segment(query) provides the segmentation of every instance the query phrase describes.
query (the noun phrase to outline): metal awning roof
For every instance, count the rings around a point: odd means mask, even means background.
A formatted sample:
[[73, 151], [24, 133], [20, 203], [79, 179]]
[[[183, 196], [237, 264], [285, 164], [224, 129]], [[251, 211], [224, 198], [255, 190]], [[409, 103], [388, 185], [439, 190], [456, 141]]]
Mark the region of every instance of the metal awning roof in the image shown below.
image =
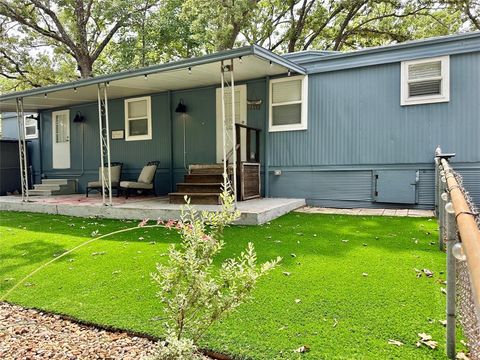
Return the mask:
[[108, 83], [108, 93], [109, 99], [151, 94], [171, 90], [176, 90], [220, 84], [220, 61], [234, 59], [234, 73], [236, 82], [268, 76], [274, 76], [284, 74], [290, 71], [294, 73], [307, 74], [304, 68], [292, 62], [256, 45], [244, 47], [220, 52], [214, 54], [157, 65], [135, 70], [131, 70], [72, 82], [11, 93], [0, 96], [0, 112], [16, 111], [16, 99], [22, 97], [25, 111], [36, 111], [48, 109], [67, 107], [97, 101], [97, 85], [103, 83]]

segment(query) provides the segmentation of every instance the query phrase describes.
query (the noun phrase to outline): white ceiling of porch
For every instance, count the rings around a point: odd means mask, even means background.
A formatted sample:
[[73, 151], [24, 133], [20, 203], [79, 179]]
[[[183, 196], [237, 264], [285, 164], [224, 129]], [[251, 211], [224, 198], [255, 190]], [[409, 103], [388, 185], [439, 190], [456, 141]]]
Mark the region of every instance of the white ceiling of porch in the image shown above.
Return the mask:
[[[189, 75], [188, 67], [182, 69], [168, 70], [149, 74], [146, 79], [143, 74], [117, 80], [110, 81], [108, 88], [108, 98], [112, 99], [157, 93], [169, 90], [177, 90], [216, 85], [220, 85], [220, 61], [193, 66]], [[75, 89], [66, 89], [50, 92], [46, 95], [32, 95], [23, 97], [25, 111], [34, 112], [47, 109], [67, 107], [97, 101], [97, 84], [80, 86]], [[244, 57], [234, 59], [234, 80], [236, 82], [288, 73], [285, 66], [274, 63], [270, 64], [269, 61], [256, 55], [249, 55]], [[0, 112], [16, 111], [16, 99], [3, 100], [0, 106]], [[226, 72], [226, 77], [230, 78], [230, 74]], [[224, 63], [229, 64], [230, 59]]]

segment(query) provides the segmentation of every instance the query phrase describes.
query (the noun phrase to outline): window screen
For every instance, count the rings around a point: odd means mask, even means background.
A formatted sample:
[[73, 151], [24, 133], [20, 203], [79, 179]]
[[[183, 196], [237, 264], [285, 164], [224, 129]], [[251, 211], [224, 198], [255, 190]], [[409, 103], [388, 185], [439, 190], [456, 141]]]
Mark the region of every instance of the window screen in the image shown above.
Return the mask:
[[409, 65], [408, 70], [409, 86], [408, 84], [409, 93], [409, 97], [431, 95], [441, 95], [442, 71], [441, 61], [434, 61], [431, 62]]
[[125, 100], [125, 118], [126, 140], [144, 140], [151, 139], [151, 116], [150, 97], [144, 97], [142, 98], [129, 99]]
[[276, 130], [275, 127], [279, 127], [276, 129], [293, 130], [297, 129], [302, 125], [302, 121], [305, 114], [303, 114], [304, 108], [303, 103], [306, 99], [303, 99], [304, 93], [304, 77], [295, 77], [293, 78], [288, 78], [276, 79], [271, 81], [271, 121], [270, 125], [272, 130]]

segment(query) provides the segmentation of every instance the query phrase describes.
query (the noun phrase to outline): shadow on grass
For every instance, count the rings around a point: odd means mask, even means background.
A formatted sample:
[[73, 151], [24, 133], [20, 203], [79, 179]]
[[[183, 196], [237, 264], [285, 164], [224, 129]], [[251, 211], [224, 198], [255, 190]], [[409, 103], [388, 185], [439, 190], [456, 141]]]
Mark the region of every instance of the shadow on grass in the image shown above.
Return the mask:
[[111, 241], [147, 242], [146, 238], [142, 239], [141, 233], [153, 233], [157, 232], [162, 238], [155, 238], [155, 242], [161, 242], [168, 243], [175, 242], [177, 237], [175, 231], [159, 228], [151, 228], [147, 229], [138, 227], [139, 221], [135, 220], [126, 220], [91, 218], [80, 218], [61, 215], [57, 215], [37, 213], [2, 211], [0, 214], [0, 228], [10, 229], [14, 231], [28, 231], [47, 234], [66, 235], [87, 240], [97, 236], [104, 235], [123, 229], [131, 229], [131, 231], [114, 235], [105, 239]]

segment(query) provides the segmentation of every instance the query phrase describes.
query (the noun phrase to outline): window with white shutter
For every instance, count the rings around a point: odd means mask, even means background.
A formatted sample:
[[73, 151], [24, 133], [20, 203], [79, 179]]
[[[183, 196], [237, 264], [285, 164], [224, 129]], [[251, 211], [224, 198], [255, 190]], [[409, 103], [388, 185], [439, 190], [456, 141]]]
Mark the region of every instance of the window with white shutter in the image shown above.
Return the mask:
[[432, 103], [445, 102], [449, 102], [449, 56], [410, 61], [401, 62], [401, 105], [411, 105]]
[[269, 131], [280, 131], [303, 130], [307, 129], [307, 76], [295, 76], [270, 80], [270, 96]]

